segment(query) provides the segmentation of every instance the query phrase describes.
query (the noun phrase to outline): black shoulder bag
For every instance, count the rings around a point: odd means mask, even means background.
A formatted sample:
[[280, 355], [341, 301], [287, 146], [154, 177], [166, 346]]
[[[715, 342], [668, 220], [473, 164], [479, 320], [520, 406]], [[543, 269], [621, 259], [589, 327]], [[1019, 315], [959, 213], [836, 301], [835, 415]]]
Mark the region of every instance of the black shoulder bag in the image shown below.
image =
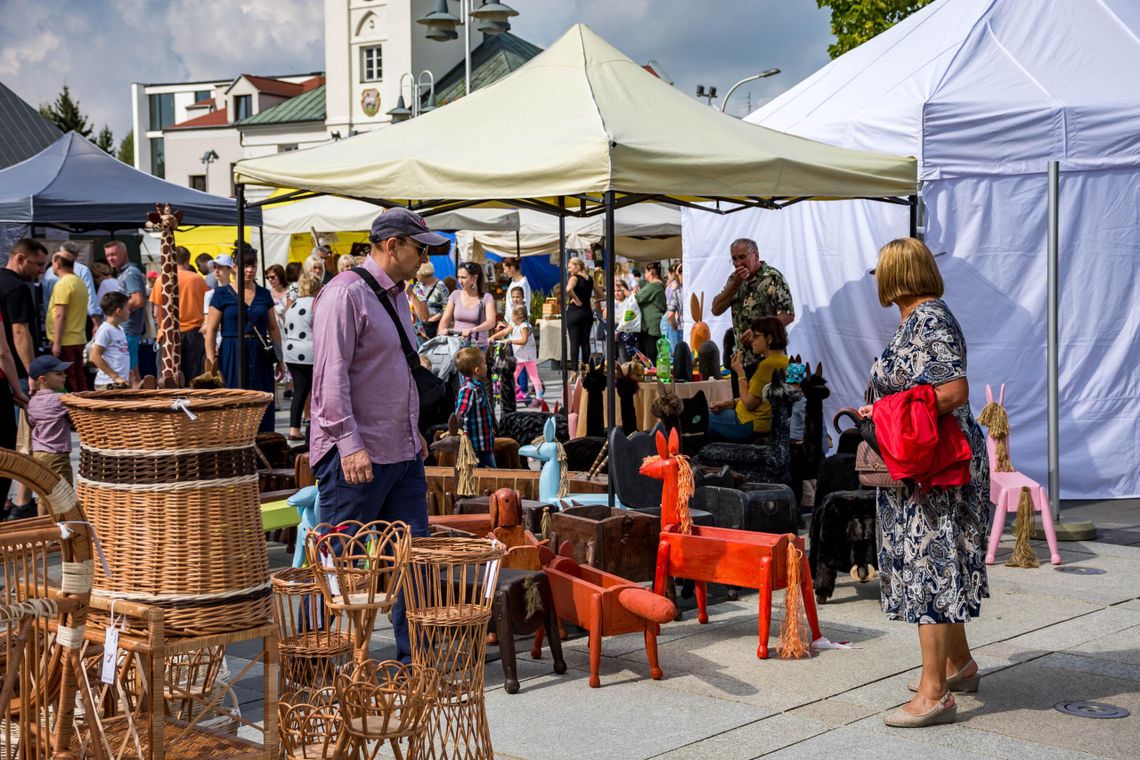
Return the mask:
[[400, 339], [401, 345], [419, 396], [421, 407], [433, 404], [444, 396], [445, 388], [444, 382], [431, 371], [422, 366], [390, 299], [375, 278], [364, 267], [354, 267], [351, 271], [355, 272], [372, 290], [393, 321]]

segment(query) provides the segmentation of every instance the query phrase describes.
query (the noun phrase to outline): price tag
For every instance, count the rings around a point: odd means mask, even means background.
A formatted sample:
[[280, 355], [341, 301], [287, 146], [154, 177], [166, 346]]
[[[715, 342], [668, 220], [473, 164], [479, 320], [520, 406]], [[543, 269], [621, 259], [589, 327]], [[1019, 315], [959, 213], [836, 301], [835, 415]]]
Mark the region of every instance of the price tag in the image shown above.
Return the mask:
[[114, 685], [116, 678], [119, 648], [119, 629], [113, 625], [106, 629], [100, 679], [105, 684]]
[[336, 596], [341, 596], [341, 591], [339, 585], [338, 577], [335, 571], [335, 562], [333, 556], [326, 551], [321, 554], [321, 566], [332, 572], [325, 572], [331, 595]]
[[[499, 562], [498, 558], [489, 562], [487, 566], [485, 586], [485, 598], [490, 599], [495, 591], [497, 584], [497, 573]], [[490, 582], [492, 578], [495, 578], [495, 583]]]

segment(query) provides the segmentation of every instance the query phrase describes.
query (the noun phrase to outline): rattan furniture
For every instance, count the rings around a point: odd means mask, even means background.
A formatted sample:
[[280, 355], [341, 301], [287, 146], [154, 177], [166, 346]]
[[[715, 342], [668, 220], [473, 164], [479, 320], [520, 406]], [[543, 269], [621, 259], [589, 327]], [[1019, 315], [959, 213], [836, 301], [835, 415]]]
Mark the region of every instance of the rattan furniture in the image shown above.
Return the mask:
[[435, 759], [486, 760], [493, 758], [492, 743], [484, 705], [484, 664], [487, 632], [504, 546], [482, 539], [432, 537], [413, 539], [403, 585], [415, 664], [436, 670], [439, 680], [439, 700], [425, 735], [422, 757]]
[[335, 614], [327, 608], [323, 594], [311, 566], [303, 568], [287, 568], [274, 572], [271, 577], [274, 596], [274, 615], [278, 628], [282, 695], [299, 689], [332, 686], [338, 669], [353, 658], [353, 641], [349, 628], [349, 615]]
[[283, 694], [277, 708], [282, 750], [287, 760], [320, 760], [343, 757], [347, 746], [347, 737], [344, 733], [341, 708], [336, 703], [336, 695], [333, 686], [311, 689], [305, 688]]
[[243, 390], [104, 391], [64, 395], [63, 399], [82, 441], [76, 491], [87, 515], [104, 544], [115, 548], [107, 556], [110, 574], [95, 570], [95, 596], [141, 603], [163, 609], [165, 635], [205, 636], [258, 628], [270, 620], [272, 605], [266, 548], [259, 506], [257, 464], [254, 439], [270, 394]]
[[397, 760], [404, 758], [400, 742], [407, 742], [410, 758], [423, 757], [423, 741], [437, 698], [438, 683], [436, 671], [418, 664], [405, 665], [395, 661], [366, 661], [339, 674], [336, 680], [336, 693], [350, 756], [362, 760], [376, 758], [387, 742]]

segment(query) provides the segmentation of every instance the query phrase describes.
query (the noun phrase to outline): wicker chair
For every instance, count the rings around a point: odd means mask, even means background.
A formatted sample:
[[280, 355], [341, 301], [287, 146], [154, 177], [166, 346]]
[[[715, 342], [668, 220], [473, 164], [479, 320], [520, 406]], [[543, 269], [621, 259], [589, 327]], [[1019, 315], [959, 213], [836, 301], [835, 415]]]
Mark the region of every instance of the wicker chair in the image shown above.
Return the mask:
[[347, 742], [340, 709], [335, 703], [335, 692], [331, 686], [317, 689], [301, 689], [285, 694], [278, 704], [278, 723], [282, 747], [287, 760], [309, 760], [342, 757]]
[[391, 609], [398, 597], [411, 546], [411, 530], [406, 523], [377, 521], [366, 524], [349, 521], [337, 526], [320, 524], [306, 535], [306, 553], [310, 567], [315, 569], [314, 577], [324, 597], [326, 606], [332, 613], [347, 615], [351, 621], [355, 658], [358, 663], [366, 661], [377, 614]]
[[388, 743], [397, 759], [404, 758], [399, 742], [406, 740], [409, 744], [409, 756], [418, 756], [418, 744], [428, 727], [429, 719], [437, 698], [438, 684], [435, 670], [419, 665], [405, 665], [395, 661], [364, 661], [348, 672], [339, 673], [336, 682], [336, 693], [349, 746], [350, 756], [369, 760], [378, 756], [384, 744]]
[[[74, 718], [75, 697], [78, 691], [89, 714], [96, 709], [92, 691], [83, 674], [79, 655], [90, 596], [92, 575], [91, 548], [88, 529], [70, 486], [37, 461], [11, 451], [0, 449], [0, 475], [28, 484], [47, 507], [52, 517], [10, 522], [0, 528], [0, 757], [33, 760], [76, 757], [76, 739], [86, 746], [101, 745], [102, 735], [97, 725], [89, 725], [77, 736]], [[59, 589], [49, 586], [47, 572], [52, 563], [50, 556], [59, 553], [63, 578]]]

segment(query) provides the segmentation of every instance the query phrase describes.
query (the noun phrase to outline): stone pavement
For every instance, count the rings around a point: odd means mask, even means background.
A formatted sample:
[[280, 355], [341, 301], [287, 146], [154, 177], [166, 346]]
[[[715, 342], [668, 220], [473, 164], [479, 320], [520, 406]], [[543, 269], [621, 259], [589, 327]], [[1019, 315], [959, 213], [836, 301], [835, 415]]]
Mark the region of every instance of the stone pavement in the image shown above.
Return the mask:
[[[1140, 741], [1140, 548], [1095, 542], [1062, 544], [1063, 565], [1105, 570], [1101, 575], [1068, 574], [1045, 563], [1036, 570], [990, 567], [991, 597], [967, 630], [984, 678], [978, 695], [960, 695], [957, 724], [925, 729], [890, 729], [882, 723], [882, 713], [908, 700], [905, 682], [917, 675], [920, 660], [915, 627], [887, 621], [879, 610], [877, 585], [840, 578], [833, 598], [818, 610], [825, 637], [854, 643], [855, 650], [821, 652], [806, 661], [756, 660], [756, 594], [743, 594], [737, 602], [722, 598], [710, 607], [710, 623], [701, 627], [690, 609], [682, 621], [663, 626], [659, 649], [664, 680], [651, 681], [640, 634], [604, 639], [600, 689], [589, 689], [587, 639], [579, 633], [563, 644], [570, 671], [560, 676], [553, 673], [548, 651], [539, 662], [529, 659], [529, 646], [519, 646], [520, 693], [506, 694], [494, 647], [487, 666], [487, 705], [496, 757], [542, 760], [605, 758], [657, 758], [734, 760], [757, 757], [1108, 758], [1136, 758]], [[1055, 703], [1072, 700], [1102, 701], [1130, 710], [1131, 717], [1115, 720], [1084, 719], [1054, 711]], [[236, 688], [246, 717], [260, 719], [257, 667]], [[395, 648], [384, 620], [373, 641], [373, 656], [390, 656]], [[236, 674], [245, 664], [243, 647], [231, 647], [228, 668]], [[270, 547], [274, 567], [288, 563], [283, 546]], [[774, 618], [782, 618], [782, 593], [775, 594]], [[1034, 542], [1038, 557], [1048, 557], [1044, 542]], [[1003, 562], [1012, 547], [1008, 539], [998, 557]]]

